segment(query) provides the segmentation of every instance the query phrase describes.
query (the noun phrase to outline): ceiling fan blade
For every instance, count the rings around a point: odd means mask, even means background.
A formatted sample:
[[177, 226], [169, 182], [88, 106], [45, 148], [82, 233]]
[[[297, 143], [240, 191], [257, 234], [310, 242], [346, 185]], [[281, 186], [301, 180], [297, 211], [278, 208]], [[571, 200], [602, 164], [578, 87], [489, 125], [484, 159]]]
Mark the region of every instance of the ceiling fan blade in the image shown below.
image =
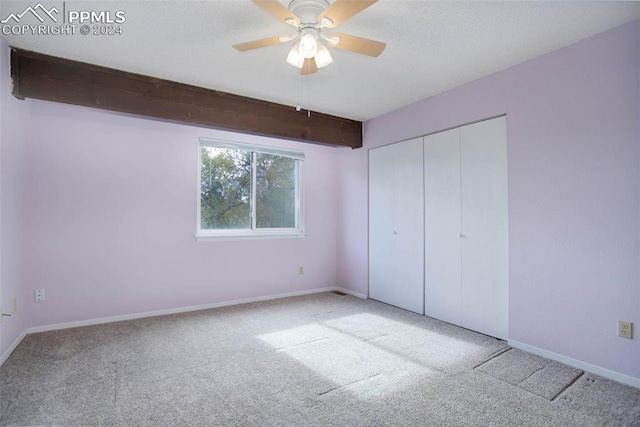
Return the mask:
[[369, 56], [376, 57], [380, 55], [384, 50], [386, 46], [386, 43], [360, 37], [338, 33], [326, 38], [333, 47], [347, 50]]
[[318, 68], [315, 61], [315, 58], [305, 58], [304, 62], [301, 69], [301, 74], [304, 75], [314, 74], [314, 73], [318, 72]]
[[300, 21], [298, 17], [276, 0], [253, 0], [253, 2], [266, 11], [271, 14], [279, 20], [290, 25], [297, 27], [300, 25]]
[[287, 39], [282, 37], [276, 36], [265, 38], [248, 42], [236, 44], [231, 47], [235, 48], [235, 49], [242, 52], [255, 49], [266, 47], [283, 43], [287, 41]]
[[353, 16], [377, 2], [379, 0], [337, 0], [318, 16], [318, 22], [323, 26], [329, 28], [334, 28]]

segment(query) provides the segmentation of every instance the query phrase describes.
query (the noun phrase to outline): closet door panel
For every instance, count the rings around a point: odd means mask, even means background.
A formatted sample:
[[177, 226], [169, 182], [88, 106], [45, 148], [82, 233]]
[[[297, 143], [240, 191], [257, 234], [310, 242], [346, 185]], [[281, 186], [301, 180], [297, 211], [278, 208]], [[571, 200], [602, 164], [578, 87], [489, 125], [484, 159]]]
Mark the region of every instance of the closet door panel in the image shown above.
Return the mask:
[[423, 138], [418, 138], [388, 146], [370, 150], [369, 174], [370, 178], [370, 219], [369, 296], [374, 299], [422, 314], [424, 289], [423, 272], [424, 267], [423, 172]]
[[394, 225], [393, 234], [395, 249], [395, 282], [394, 286], [395, 294], [393, 304], [423, 315], [424, 285], [424, 219], [423, 208], [424, 202], [423, 179], [423, 138], [418, 138], [398, 144], [396, 154], [394, 216]]
[[460, 129], [458, 128], [424, 137], [425, 246], [425, 315], [456, 324], [461, 322], [461, 310], [460, 226]]
[[461, 235], [461, 280], [462, 286], [461, 313], [463, 326], [502, 339], [508, 339], [508, 221], [506, 118], [502, 117], [466, 126], [461, 128]]
[[386, 146], [369, 151], [369, 297], [381, 301], [392, 299], [393, 289], [388, 284], [393, 282], [394, 268], [391, 264], [394, 252], [393, 235], [394, 167], [395, 152], [393, 146]]

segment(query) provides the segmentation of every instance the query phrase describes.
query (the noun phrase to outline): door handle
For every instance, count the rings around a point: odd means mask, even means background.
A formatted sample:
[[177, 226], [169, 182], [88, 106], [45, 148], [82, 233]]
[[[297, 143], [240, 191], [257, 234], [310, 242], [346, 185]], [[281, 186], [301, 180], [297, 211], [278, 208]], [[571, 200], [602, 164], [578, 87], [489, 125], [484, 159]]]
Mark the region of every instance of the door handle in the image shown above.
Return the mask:
[[458, 236], [459, 238], [464, 239], [467, 237], [465, 234], [459, 233]]

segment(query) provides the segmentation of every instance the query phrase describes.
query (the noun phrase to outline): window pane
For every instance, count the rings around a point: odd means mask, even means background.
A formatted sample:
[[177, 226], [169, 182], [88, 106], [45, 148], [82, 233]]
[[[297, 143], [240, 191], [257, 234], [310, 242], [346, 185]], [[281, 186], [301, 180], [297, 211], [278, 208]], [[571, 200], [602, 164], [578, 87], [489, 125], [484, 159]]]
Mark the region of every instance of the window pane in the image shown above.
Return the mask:
[[256, 228], [296, 228], [296, 160], [290, 158], [258, 153], [257, 157], [256, 184]]
[[251, 167], [251, 153], [244, 151], [211, 147], [201, 147], [201, 229], [242, 229], [251, 228], [250, 209]]

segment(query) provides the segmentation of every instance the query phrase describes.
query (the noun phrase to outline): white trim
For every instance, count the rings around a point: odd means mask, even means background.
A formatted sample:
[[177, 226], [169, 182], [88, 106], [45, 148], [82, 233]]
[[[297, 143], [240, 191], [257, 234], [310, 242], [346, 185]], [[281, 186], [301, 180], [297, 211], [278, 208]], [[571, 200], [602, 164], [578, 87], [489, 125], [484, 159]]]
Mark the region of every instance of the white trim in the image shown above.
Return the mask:
[[17, 347], [28, 334], [101, 324], [172, 314], [188, 312], [255, 302], [285, 298], [326, 292], [339, 291], [359, 298], [366, 299], [366, 295], [343, 288], [339, 287], [327, 287], [323, 288], [281, 294], [215, 303], [146, 312], [77, 321], [32, 327], [24, 330], [0, 358], [0, 368]]
[[203, 232], [196, 233], [195, 237], [197, 241], [218, 241], [241, 240], [279, 239], [301, 238], [305, 238], [305, 233], [298, 230], [290, 230], [262, 232], [258, 231], [249, 232], [245, 232], [245, 230], [230, 230], [234, 232], [230, 232], [226, 233], [222, 232], [211, 233]]
[[[208, 309], [283, 298], [335, 291], [339, 291], [358, 298], [367, 299], [367, 295], [341, 287], [327, 287], [323, 288], [274, 295], [192, 306], [115, 316], [32, 327], [23, 331], [0, 357], [0, 368], [28, 334], [78, 327], [109, 323], [128, 320]], [[640, 388], [640, 378], [633, 377], [545, 350], [513, 340], [508, 340], [508, 344], [513, 347], [572, 366], [633, 387]]]
[[283, 157], [286, 157], [302, 161], [306, 160], [304, 151], [281, 148], [257, 145], [212, 139], [201, 137], [199, 139], [201, 148], [202, 146], [248, 151], [265, 154], [275, 155]]
[[578, 368], [633, 387], [640, 388], [640, 378], [637, 378], [624, 374], [594, 365], [575, 359], [533, 346], [512, 340], [508, 340], [508, 344], [512, 347], [550, 359]]
[[22, 332], [14, 341], [9, 347], [0, 357], [0, 368], [26, 336], [29, 332], [28, 328]]
[[93, 319], [32, 327], [28, 331], [28, 333], [35, 333], [86, 326], [145, 318], [173, 314], [209, 309], [263, 301], [306, 295], [333, 291], [338, 290], [349, 294], [351, 291], [335, 287], [322, 288], [260, 297], [250, 298], [207, 304], [166, 309], [147, 312], [137, 313]]
[[191, 311], [195, 311], [261, 301], [265, 301], [298, 296], [316, 294], [324, 292], [339, 291], [360, 298], [367, 298], [362, 294], [335, 286], [332, 287], [322, 288], [261, 297], [243, 299], [184, 307], [172, 308], [141, 313], [125, 314], [121, 316], [115, 316], [84, 320], [79, 320], [74, 322], [58, 323], [50, 325], [35, 326], [24, 330], [0, 357], [0, 367], [6, 362], [14, 351], [28, 334], [35, 334], [41, 332], [57, 331], [61, 329], [78, 328], [84, 326], [99, 325], [105, 323], [121, 322], [128, 320], [141, 319], [147, 317], [161, 316], [169, 314], [184, 313]]

